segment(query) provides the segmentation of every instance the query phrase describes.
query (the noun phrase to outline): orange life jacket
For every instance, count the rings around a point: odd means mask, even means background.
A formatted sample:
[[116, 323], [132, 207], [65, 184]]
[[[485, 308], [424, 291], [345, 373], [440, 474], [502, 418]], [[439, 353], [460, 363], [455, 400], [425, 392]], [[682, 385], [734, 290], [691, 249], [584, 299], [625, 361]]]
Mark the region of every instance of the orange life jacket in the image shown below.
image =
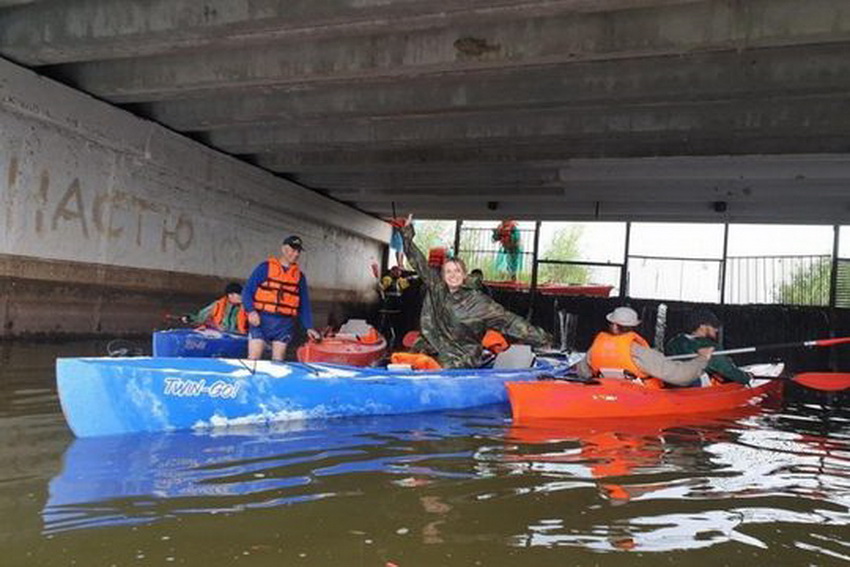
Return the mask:
[[298, 265], [293, 263], [286, 270], [277, 258], [271, 256], [268, 261], [268, 275], [266, 280], [260, 284], [254, 294], [254, 308], [265, 312], [291, 316], [297, 315], [300, 303], [299, 286], [301, 275]]
[[373, 327], [370, 326], [368, 331], [364, 334], [357, 337], [358, 342], [365, 345], [372, 345], [380, 343], [383, 339], [382, 335]]
[[597, 375], [601, 369], [610, 369], [625, 370], [639, 378], [647, 378], [648, 374], [638, 368], [631, 356], [631, 346], [633, 342], [645, 347], [649, 348], [648, 342], [635, 332], [631, 331], [617, 336], [607, 332], [600, 332], [594, 340], [587, 354], [588, 364]]
[[497, 354], [507, 349], [509, 346], [507, 339], [500, 333], [492, 329], [488, 329], [481, 341], [484, 348], [489, 350], [493, 353]]
[[409, 364], [415, 370], [438, 370], [442, 368], [440, 364], [432, 357], [428, 355], [420, 353], [414, 353], [399, 352], [391, 354], [391, 364]]
[[[217, 300], [211, 314], [208, 319], [216, 329], [223, 330], [224, 324], [224, 319], [227, 309], [229, 303], [227, 294]], [[237, 321], [237, 331], [243, 334], [247, 333], [248, 324], [246, 311], [241, 306], [238, 306]]]

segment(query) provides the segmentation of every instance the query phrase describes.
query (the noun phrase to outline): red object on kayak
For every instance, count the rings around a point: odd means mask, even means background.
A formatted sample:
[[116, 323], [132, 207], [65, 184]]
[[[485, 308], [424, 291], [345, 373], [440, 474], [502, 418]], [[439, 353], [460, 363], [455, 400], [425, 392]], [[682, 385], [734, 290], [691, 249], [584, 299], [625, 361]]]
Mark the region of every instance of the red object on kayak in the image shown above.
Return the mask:
[[[609, 285], [572, 285], [549, 283], [539, 284], [537, 288], [538, 293], [545, 295], [587, 296], [608, 297], [613, 287]], [[529, 284], [523, 282], [511, 281], [485, 281], [484, 283], [487, 287], [495, 289], [500, 289], [508, 291], [519, 291], [528, 292], [530, 288]]]
[[402, 344], [405, 348], [411, 349], [414, 344], [419, 337], [421, 332], [413, 330], [406, 333], [403, 337]]
[[299, 362], [312, 363], [329, 363], [362, 367], [369, 366], [383, 357], [387, 349], [387, 342], [381, 335], [379, 340], [370, 343], [366, 343], [355, 338], [330, 337], [324, 338], [321, 342], [309, 341], [298, 349], [297, 356]]
[[533, 419], [613, 418], [695, 414], [721, 411], [738, 407], [758, 404], [771, 396], [781, 396], [783, 380], [756, 380], [751, 388], [735, 383], [726, 383], [709, 387], [650, 389], [636, 382], [619, 379], [601, 378], [598, 384], [586, 384], [566, 381], [510, 382], [506, 384], [514, 420]]

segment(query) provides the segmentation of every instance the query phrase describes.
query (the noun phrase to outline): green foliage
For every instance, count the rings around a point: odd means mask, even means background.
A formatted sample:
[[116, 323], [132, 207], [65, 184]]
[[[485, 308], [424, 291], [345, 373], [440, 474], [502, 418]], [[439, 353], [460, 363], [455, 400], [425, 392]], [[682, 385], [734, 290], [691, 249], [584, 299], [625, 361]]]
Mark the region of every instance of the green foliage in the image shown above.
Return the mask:
[[[564, 227], [558, 230], [545, 252], [539, 255], [540, 259], [565, 261], [574, 260], [579, 254], [581, 237], [584, 229], [580, 226]], [[575, 285], [583, 285], [589, 282], [589, 271], [585, 266], [553, 264], [540, 264], [538, 279], [540, 283], [557, 283]]]
[[415, 220], [414, 223], [415, 232], [414, 241], [426, 257], [430, 249], [436, 247], [445, 247], [450, 250], [453, 246], [455, 227], [456, 225], [455, 221], [427, 220]]
[[813, 262], [796, 267], [789, 280], [776, 286], [776, 301], [783, 304], [796, 305], [827, 305], [829, 301], [832, 262], [830, 257], [822, 257]]

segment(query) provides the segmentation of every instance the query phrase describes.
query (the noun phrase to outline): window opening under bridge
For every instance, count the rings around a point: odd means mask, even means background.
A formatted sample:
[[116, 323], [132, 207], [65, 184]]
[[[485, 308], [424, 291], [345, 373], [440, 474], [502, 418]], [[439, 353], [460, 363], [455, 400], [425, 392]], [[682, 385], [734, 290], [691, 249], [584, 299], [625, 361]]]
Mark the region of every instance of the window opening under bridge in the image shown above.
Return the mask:
[[[681, 223], [538, 222], [517, 222], [515, 228], [519, 246], [515, 267], [516, 283], [505, 288], [529, 292], [536, 265], [537, 292], [546, 293], [558, 288], [558, 293], [601, 295], [560, 288], [581, 288], [604, 287], [608, 295], [650, 299], [743, 304], [831, 305], [850, 308], [850, 226]], [[479, 268], [490, 282], [510, 282], [513, 275], [509, 266], [498, 260], [504, 246], [497, 233], [501, 221], [469, 221], [417, 220], [416, 243], [426, 252], [433, 247], [456, 248], [470, 270]], [[536, 226], [540, 232], [535, 240]]]
[[727, 303], [749, 304], [829, 305], [834, 230], [831, 226], [729, 224], [725, 299]]
[[722, 281], [724, 224], [672, 223], [632, 223], [628, 255], [628, 296], [636, 298], [720, 303]]
[[620, 292], [623, 271], [625, 266], [625, 253], [627, 225], [623, 222], [541, 222], [538, 256], [538, 273], [537, 278], [539, 291], [573, 295], [618, 296]]

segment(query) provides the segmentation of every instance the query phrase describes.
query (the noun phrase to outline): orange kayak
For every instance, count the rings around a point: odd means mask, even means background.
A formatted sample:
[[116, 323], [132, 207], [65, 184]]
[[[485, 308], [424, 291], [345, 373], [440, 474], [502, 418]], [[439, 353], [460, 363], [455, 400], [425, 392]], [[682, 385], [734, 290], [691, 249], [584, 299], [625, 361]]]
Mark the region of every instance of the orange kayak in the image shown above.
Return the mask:
[[312, 363], [318, 362], [363, 367], [369, 366], [376, 362], [383, 357], [387, 349], [387, 341], [382, 337], [376, 342], [370, 344], [359, 341], [355, 338], [335, 337], [324, 338], [321, 342], [309, 341], [298, 349], [297, 356], [299, 362]]
[[578, 418], [615, 418], [694, 414], [716, 412], [744, 406], [760, 404], [768, 398], [781, 396], [783, 380], [754, 380], [752, 387], [731, 383], [700, 388], [685, 388], [651, 389], [634, 382], [619, 379], [601, 378], [598, 384], [587, 384], [565, 381], [510, 382], [506, 384], [514, 420]]

